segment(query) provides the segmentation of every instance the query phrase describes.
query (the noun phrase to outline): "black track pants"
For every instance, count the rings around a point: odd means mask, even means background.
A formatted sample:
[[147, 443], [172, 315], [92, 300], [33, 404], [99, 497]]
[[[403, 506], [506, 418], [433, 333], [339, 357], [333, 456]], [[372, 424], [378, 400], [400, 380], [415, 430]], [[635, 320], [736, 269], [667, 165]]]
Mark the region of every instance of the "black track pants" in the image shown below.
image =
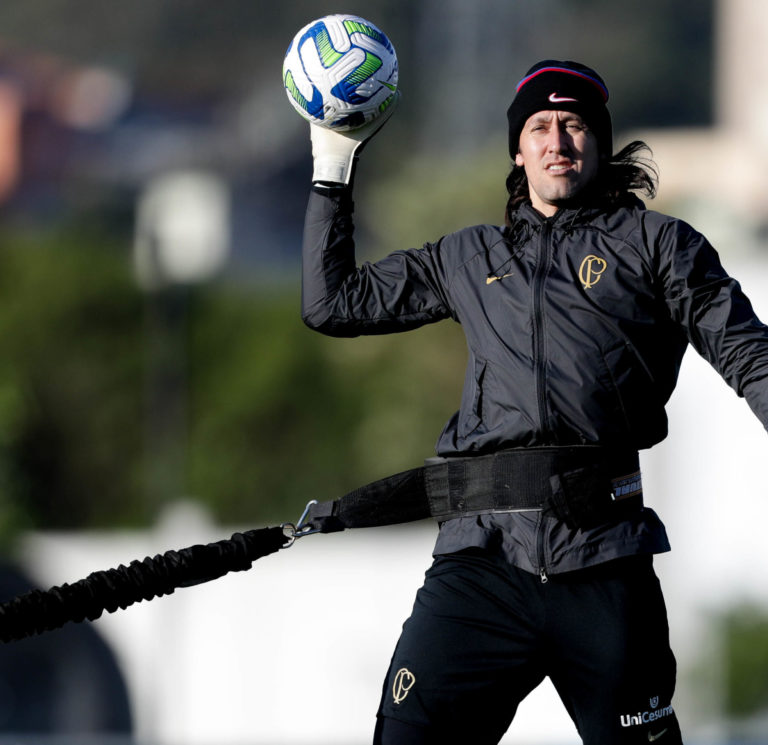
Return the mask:
[[384, 685], [374, 745], [493, 745], [499, 741], [511, 724], [518, 705], [546, 676], [550, 678], [586, 745], [682, 744], [679, 728], [671, 704], [677, 667], [669, 645], [666, 609], [650, 556], [623, 559], [564, 575], [552, 575], [547, 582], [477, 548], [436, 558], [417, 594], [412, 616], [405, 623]]

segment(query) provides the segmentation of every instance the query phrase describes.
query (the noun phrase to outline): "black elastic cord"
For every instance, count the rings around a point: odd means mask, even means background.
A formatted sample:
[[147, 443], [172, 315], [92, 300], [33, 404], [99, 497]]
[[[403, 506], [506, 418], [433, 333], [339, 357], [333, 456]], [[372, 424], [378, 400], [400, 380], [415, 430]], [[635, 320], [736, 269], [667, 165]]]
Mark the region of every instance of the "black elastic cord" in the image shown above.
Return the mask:
[[65, 584], [46, 591], [34, 590], [0, 605], [0, 641], [6, 642], [56, 629], [71, 621], [78, 622], [99, 618], [103, 611], [113, 612], [141, 601], [172, 594], [176, 588], [192, 586], [218, 578], [230, 572], [250, 569], [253, 561], [275, 552], [291, 543], [292, 539], [279, 526], [233, 534], [230, 539], [204, 545], [197, 545], [132, 562], [127, 566], [96, 572], [73, 584]]

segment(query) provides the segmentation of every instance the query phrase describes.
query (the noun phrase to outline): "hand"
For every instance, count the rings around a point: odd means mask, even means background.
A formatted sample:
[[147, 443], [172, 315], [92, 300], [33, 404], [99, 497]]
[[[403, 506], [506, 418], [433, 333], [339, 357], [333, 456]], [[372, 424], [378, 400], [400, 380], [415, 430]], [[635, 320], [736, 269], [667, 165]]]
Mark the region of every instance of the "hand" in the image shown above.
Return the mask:
[[389, 119], [397, 105], [400, 95], [398, 90], [393, 98], [391, 103], [381, 115], [367, 124], [355, 129], [341, 132], [310, 123], [310, 130], [313, 158], [313, 182], [335, 183], [348, 185], [351, 180], [355, 162], [364, 145], [378, 132]]

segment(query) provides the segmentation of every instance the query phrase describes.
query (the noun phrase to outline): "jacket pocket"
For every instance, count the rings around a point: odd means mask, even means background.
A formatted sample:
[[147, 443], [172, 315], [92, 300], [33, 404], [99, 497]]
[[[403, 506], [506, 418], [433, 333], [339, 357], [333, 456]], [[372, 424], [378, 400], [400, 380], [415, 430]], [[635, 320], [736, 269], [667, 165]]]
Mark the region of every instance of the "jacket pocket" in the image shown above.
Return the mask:
[[465, 438], [475, 431], [482, 421], [483, 388], [483, 384], [487, 368], [487, 361], [475, 358], [473, 364], [468, 365], [464, 389], [462, 396], [461, 414], [458, 425], [458, 433], [460, 437]]
[[649, 423], [661, 417], [665, 419], [663, 403], [659, 400], [657, 388], [648, 369], [631, 344], [626, 341], [609, 350], [605, 350], [602, 355], [605, 378], [610, 381], [609, 386], [615, 401], [615, 412], [623, 424], [626, 432], [636, 435], [646, 429]]

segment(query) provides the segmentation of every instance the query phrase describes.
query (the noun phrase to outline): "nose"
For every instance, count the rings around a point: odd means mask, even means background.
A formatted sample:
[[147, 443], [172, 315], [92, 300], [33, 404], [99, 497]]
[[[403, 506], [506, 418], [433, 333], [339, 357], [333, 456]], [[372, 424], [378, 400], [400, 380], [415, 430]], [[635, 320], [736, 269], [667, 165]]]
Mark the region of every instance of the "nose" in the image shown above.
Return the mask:
[[549, 129], [547, 146], [548, 152], [553, 152], [560, 153], [567, 149], [567, 139], [565, 131], [559, 126], [556, 124]]

